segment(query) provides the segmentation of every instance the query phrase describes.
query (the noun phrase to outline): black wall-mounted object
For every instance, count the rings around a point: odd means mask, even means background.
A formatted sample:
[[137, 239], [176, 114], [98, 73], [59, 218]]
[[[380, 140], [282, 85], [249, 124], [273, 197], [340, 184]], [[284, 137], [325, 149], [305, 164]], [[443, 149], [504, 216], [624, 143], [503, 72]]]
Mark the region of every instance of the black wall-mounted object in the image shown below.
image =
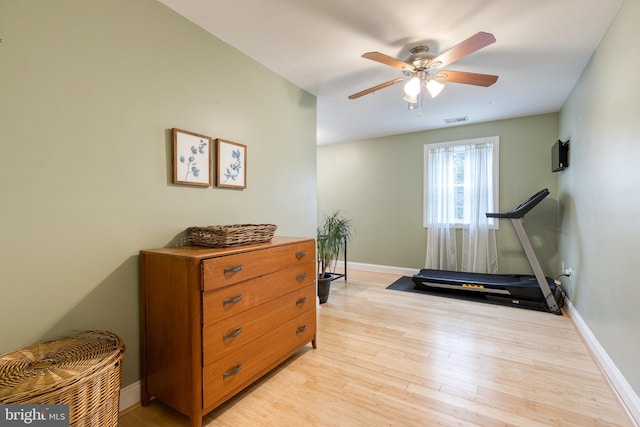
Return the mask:
[[569, 140], [565, 141], [557, 140], [552, 147], [551, 156], [552, 162], [551, 166], [552, 172], [556, 172], [561, 171], [565, 169], [569, 166], [569, 160], [568, 156], [569, 148]]

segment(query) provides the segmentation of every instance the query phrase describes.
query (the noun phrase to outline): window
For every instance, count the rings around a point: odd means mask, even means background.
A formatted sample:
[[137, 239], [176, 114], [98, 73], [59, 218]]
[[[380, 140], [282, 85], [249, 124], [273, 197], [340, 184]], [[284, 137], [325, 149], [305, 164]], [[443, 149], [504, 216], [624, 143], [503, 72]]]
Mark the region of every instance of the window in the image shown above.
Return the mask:
[[498, 212], [498, 166], [499, 136], [424, 145], [424, 227], [449, 224], [459, 228], [467, 227], [471, 222], [486, 222], [491, 228], [497, 228], [497, 221], [492, 218], [486, 218], [485, 212]]

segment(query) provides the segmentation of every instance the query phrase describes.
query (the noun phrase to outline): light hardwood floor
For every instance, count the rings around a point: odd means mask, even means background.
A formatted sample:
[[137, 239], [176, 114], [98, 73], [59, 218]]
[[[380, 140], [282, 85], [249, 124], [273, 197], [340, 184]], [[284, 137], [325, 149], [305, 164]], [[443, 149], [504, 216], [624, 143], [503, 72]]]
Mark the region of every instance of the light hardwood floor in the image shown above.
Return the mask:
[[[270, 374], [204, 418], [204, 426], [506, 426], [634, 426], [568, 317], [521, 309], [384, 289], [400, 276], [349, 270], [349, 283], [339, 280], [333, 282], [329, 301], [318, 310], [318, 349], [306, 347]], [[120, 427], [189, 426], [187, 418], [154, 400], [150, 405], [129, 410], [120, 417]]]

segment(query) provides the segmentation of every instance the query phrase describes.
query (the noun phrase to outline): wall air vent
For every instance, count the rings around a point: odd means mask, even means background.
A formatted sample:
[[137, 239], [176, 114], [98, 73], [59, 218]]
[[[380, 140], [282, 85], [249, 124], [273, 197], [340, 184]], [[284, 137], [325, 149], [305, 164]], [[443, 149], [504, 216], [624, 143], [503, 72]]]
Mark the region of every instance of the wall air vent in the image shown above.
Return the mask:
[[460, 123], [468, 121], [468, 117], [467, 116], [463, 116], [463, 117], [452, 118], [444, 119], [444, 122], [447, 124], [451, 124]]

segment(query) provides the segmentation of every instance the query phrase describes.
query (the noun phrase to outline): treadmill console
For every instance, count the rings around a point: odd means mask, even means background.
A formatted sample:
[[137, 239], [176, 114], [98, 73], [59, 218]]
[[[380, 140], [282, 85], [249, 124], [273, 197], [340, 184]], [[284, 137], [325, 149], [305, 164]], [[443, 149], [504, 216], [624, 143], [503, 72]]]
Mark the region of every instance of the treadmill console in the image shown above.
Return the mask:
[[549, 193], [548, 189], [544, 188], [546, 189], [541, 190], [522, 203], [517, 207], [510, 211], [502, 213], [486, 213], [486, 216], [490, 218], [523, 218], [526, 214], [545, 198]]

